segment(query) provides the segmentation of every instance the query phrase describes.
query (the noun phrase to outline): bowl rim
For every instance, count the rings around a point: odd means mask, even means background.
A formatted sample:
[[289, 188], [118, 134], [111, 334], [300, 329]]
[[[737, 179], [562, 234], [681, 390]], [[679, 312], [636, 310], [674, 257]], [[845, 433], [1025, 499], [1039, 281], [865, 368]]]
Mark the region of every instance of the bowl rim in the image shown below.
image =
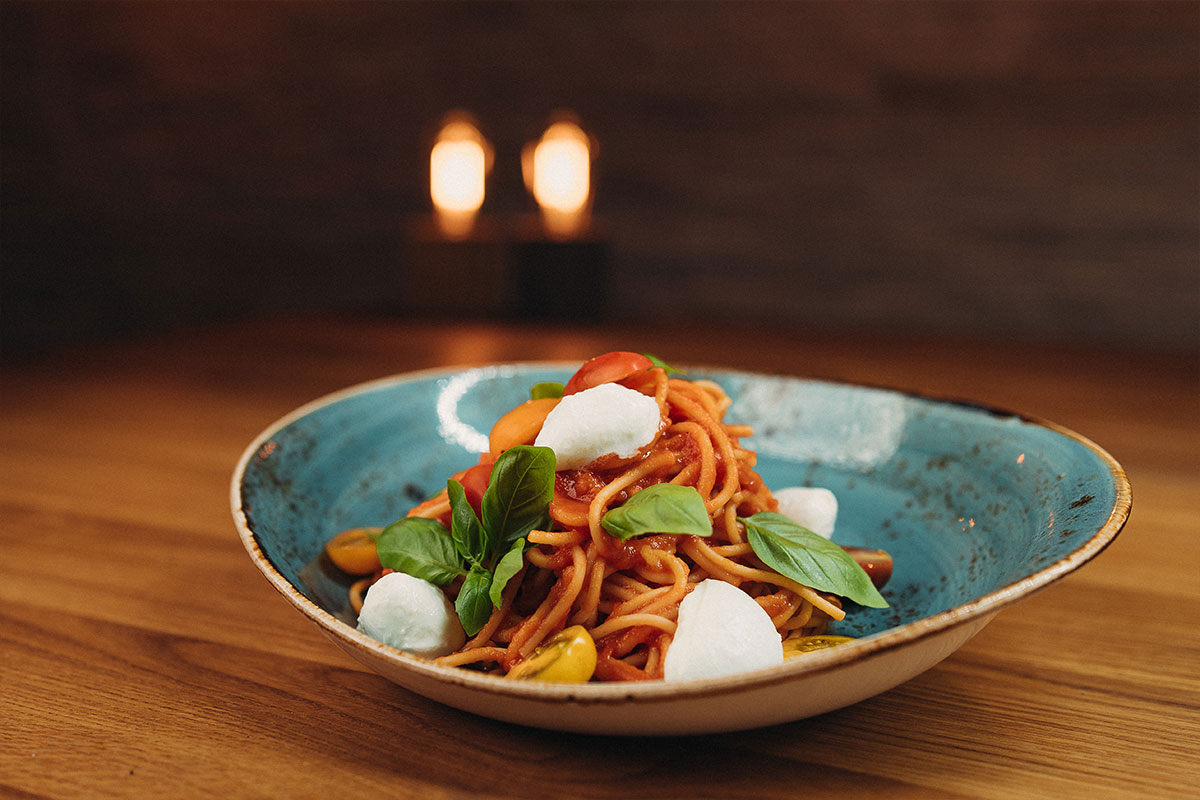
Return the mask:
[[1132, 489], [1122, 466], [1104, 449], [1085, 436], [1052, 421], [981, 402], [868, 383], [834, 380], [704, 365], [685, 365], [687, 369], [757, 378], [787, 379], [806, 383], [880, 391], [928, 403], [953, 406], [998, 417], [1011, 418], [1052, 431], [1088, 448], [1106, 465], [1114, 491], [1113, 505], [1103, 525], [1084, 543], [1052, 564], [973, 600], [928, 616], [772, 667], [721, 677], [679, 681], [567, 684], [510, 681], [491, 675], [436, 664], [375, 640], [336, 617], [302, 594], [279, 570], [263, 550], [241, 501], [245, 472], [254, 458], [267, 457], [272, 436], [301, 418], [346, 399], [396, 385], [442, 378], [482, 369], [575, 369], [579, 361], [506, 361], [430, 368], [405, 372], [358, 383], [318, 397], [275, 420], [253, 439], [237, 461], [230, 485], [231, 510], [241, 540], [252, 561], [282, 596], [341, 645], [390, 662], [414, 674], [485, 694], [556, 704], [567, 702], [585, 705], [687, 699], [767, 688], [872, 658], [977, 619], [985, 618], [1065, 577], [1101, 553], [1122, 530], [1132, 511]]

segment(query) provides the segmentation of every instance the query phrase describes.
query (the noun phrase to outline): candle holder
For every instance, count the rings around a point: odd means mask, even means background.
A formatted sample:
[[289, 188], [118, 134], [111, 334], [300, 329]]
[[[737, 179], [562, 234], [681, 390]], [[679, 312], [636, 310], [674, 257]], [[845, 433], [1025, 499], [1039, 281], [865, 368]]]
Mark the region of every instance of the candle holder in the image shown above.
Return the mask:
[[610, 290], [610, 247], [594, 222], [570, 239], [557, 238], [548, 231], [539, 215], [525, 215], [514, 221], [516, 235], [510, 247], [510, 264], [508, 270], [515, 292], [513, 311], [519, 318], [559, 321], [598, 321], [604, 318], [608, 309]]
[[609, 291], [609, 249], [591, 220], [592, 198], [591, 166], [595, 145], [570, 112], [557, 112], [539, 140], [523, 148], [521, 162], [523, 179], [541, 214], [519, 216], [503, 221], [479, 213], [486, 194], [486, 178], [492, 167], [493, 150], [469, 114], [459, 111], [446, 115], [430, 153], [430, 191], [435, 214], [415, 219], [408, 224], [407, 250], [401, 277], [404, 293], [402, 305], [408, 311], [460, 315], [510, 316], [520, 319], [567, 321], [596, 321], [606, 317]]
[[522, 151], [522, 175], [527, 189], [539, 207], [540, 215], [519, 217], [516, 224], [517, 239], [512, 249], [513, 265], [511, 269], [517, 288], [517, 312], [520, 316], [569, 321], [594, 321], [604, 318], [608, 301], [608, 248], [592, 220], [593, 187], [591, 172], [596, 143], [582, 128], [575, 114], [562, 108], [554, 114], [538, 140], [528, 143]]
[[427, 314], [488, 317], [506, 316], [511, 313], [516, 292], [510, 270], [510, 241], [503, 228], [495, 219], [484, 215], [477, 217], [469, 230], [451, 237], [434, 214], [412, 219], [407, 227], [406, 247], [400, 277], [403, 290], [399, 305], [406, 311]]
[[449, 112], [443, 119], [430, 151], [429, 168], [430, 194], [435, 213], [409, 221], [401, 279], [404, 290], [402, 305], [406, 310], [436, 314], [497, 316], [511, 305], [511, 281], [505, 272], [508, 262], [505, 237], [492, 218], [479, 214], [486, 195], [486, 180], [493, 164], [493, 150], [471, 114], [461, 110]]

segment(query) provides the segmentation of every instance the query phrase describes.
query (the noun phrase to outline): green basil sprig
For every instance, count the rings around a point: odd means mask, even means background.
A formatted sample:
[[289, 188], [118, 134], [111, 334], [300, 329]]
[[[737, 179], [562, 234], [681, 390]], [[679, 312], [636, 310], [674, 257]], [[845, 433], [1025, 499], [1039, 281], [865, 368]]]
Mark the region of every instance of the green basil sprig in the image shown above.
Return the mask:
[[376, 541], [377, 554], [383, 566], [418, 577], [440, 586], [447, 585], [457, 577], [467, 575], [461, 564], [461, 560], [446, 528], [436, 520], [419, 517], [406, 517], [390, 525], [381, 532]]
[[765, 563], [783, 575], [812, 588], [848, 598], [863, 606], [880, 608], [889, 606], [860, 565], [841, 547], [800, 525], [784, 515], [774, 512], [759, 512], [748, 518], [738, 518], [746, 528], [748, 540], [755, 554]]
[[452, 479], [447, 482], [447, 491], [451, 509], [451, 540], [455, 549], [463, 561], [472, 566], [482, 566], [489, 549], [482, 523], [465, 496], [465, 488], [457, 481]]
[[494, 607], [499, 607], [502, 602], [502, 593], [507, 584], [521, 569], [523, 565], [523, 555], [527, 539], [522, 538], [515, 541], [510, 548], [498, 561], [495, 568], [489, 591], [489, 596]]
[[683, 370], [671, 366], [661, 359], [652, 354], [644, 351], [642, 355], [652, 362], [652, 366], [662, 368], [668, 376], [678, 374], [684, 374]]
[[549, 523], [548, 505], [553, 496], [556, 462], [556, 456], [550, 448], [525, 445], [511, 447], [496, 459], [481, 505], [482, 519], [489, 556], [499, 557], [518, 539], [525, 537], [531, 530], [543, 528]]
[[461, 587], [455, 603], [455, 608], [465, 632], [469, 636], [474, 636], [486, 623], [492, 611], [492, 602], [490, 598], [490, 589], [494, 576], [484, 567], [473, 564]]
[[530, 390], [530, 395], [532, 400], [548, 398], [562, 398], [564, 390], [564, 384], [557, 382], [540, 382], [533, 385]]
[[451, 527], [449, 532], [439, 521], [416, 517], [403, 518], [383, 531], [376, 543], [381, 565], [445, 586], [459, 576], [464, 579], [454, 606], [466, 633], [472, 637], [482, 629], [494, 607], [500, 606], [502, 592], [510, 580], [521, 570], [528, 532], [549, 524], [548, 506], [554, 490], [555, 455], [549, 448], [522, 445], [510, 448], [497, 458], [481, 503], [482, 519], [466, 498], [462, 484], [452, 479], [446, 484], [451, 510]]
[[666, 483], [653, 485], [636, 493], [620, 506], [610, 509], [601, 519], [601, 524], [609, 534], [624, 540], [637, 536], [656, 533], [687, 534], [706, 537], [712, 535], [712, 526], [703, 498], [694, 487]]

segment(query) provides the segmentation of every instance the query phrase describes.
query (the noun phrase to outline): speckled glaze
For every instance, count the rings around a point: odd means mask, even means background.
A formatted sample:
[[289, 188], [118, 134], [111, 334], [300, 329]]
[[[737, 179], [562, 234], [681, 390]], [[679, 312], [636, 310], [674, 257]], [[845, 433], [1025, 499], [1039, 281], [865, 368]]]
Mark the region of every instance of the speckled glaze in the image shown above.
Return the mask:
[[743, 443], [759, 452], [758, 468], [770, 487], [821, 486], [833, 489], [841, 505], [834, 541], [887, 549], [896, 562], [885, 609], [852, 608], [832, 632], [863, 638], [856, 642], [734, 677], [677, 683], [559, 685], [511, 682], [414, 658], [358, 633], [345, 595], [349, 580], [320, 556], [329, 536], [350, 526], [386, 525], [443, 486], [447, 476], [474, 463], [495, 418], [527, 398], [529, 386], [543, 380], [566, 380], [575, 365], [517, 364], [401, 375], [352, 388], [306, 405], [270, 427], [248, 447], [234, 474], [231, 499], [236, 523], [250, 556], [276, 588], [348, 653], [409, 690], [455, 707], [502, 720], [556, 729], [612, 734], [674, 734], [736, 730], [798, 719], [851, 704], [898, 685], [947, 657], [986, 624], [997, 611], [1079, 567], [1115, 538], [1130, 513], [1130, 488], [1120, 466], [1095, 444], [1058, 426], [975, 405], [925, 398], [874, 388], [728, 371], [689, 368], [689, 377], [715, 379], [734, 399], [726, 420], [754, 425], [755, 435]]

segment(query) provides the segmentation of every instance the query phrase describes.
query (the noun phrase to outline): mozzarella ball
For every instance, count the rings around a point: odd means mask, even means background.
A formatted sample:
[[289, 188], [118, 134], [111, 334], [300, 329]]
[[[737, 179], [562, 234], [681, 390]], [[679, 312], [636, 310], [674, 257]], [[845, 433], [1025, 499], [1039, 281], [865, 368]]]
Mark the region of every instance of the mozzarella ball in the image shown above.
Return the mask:
[[664, 678], [670, 681], [718, 677], [781, 664], [783, 660], [782, 640], [766, 611], [752, 598], [736, 586], [717, 579], [707, 579], [698, 584], [683, 600], [679, 609], [677, 629], [664, 661]]
[[455, 610], [441, 589], [428, 581], [400, 572], [394, 572], [386, 575], [372, 585], [366, 595], [359, 618], [358, 630], [386, 644], [414, 655], [433, 658], [453, 652], [465, 643], [466, 637]]
[[548, 447], [555, 452], [557, 470], [578, 469], [604, 455], [613, 454], [621, 458], [633, 457], [643, 447], [653, 441], [661, 424], [659, 408], [654, 398], [615, 383], [606, 383], [565, 397], [550, 411], [535, 441], [535, 445]]
[[778, 512], [790, 518], [797, 523], [827, 539], [831, 538], [834, 531], [838, 508], [838, 503], [835, 496], [830, 490], [822, 488], [792, 487], [773, 491], [774, 496], [778, 503]]

